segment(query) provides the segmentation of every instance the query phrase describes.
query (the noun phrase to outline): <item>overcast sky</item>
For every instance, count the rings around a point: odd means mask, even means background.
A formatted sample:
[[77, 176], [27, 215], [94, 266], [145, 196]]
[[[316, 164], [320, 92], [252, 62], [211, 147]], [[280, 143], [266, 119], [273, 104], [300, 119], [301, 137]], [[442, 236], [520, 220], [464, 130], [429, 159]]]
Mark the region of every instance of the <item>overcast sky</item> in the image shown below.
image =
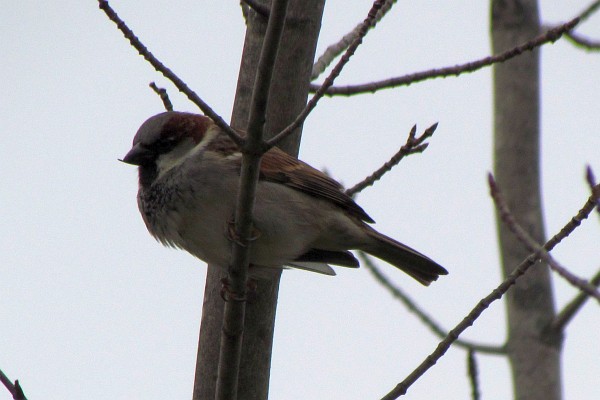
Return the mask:
[[[6, 1], [0, 14], [1, 95], [0, 200], [0, 368], [12, 379], [20, 379], [29, 399], [191, 399], [206, 265], [184, 252], [163, 248], [148, 235], [136, 207], [137, 176], [135, 168], [116, 161], [128, 151], [135, 131], [146, 118], [163, 110], [161, 102], [147, 86], [152, 81], [167, 88], [177, 110], [198, 111], [139, 56], [92, 0], [48, 1]], [[365, 190], [357, 200], [377, 222], [376, 228], [422, 251], [446, 267], [451, 274], [425, 289], [393, 267], [381, 263], [382, 270], [449, 329], [458, 323], [474, 305], [500, 282], [492, 203], [485, 183], [491, 166], [491, 69], [456, 78], [447, 78], [352, 98], [325, 98], [305, 123], [300, 157], [317, 168], [325, 168], [346, 185], [353, 185], [389, 158], [403, 142], [413, 123], [421, 130], [439, 121], [438, 129], [426, 153], [410, 157], [373, 187]], [[438, 340], [373, 280], [366, 269], [338, 270], [337, 278], [296, 271], [283, 273], [276, 328], [270, 398], [275, 399], [371, 399], [381, 397], [416, 367], [437, 345]], [[588, 162], [600, 177], [600, 54], [581, 51], [562, 40], [542, 48], [543, 193], [547, 232], [553, 235], [578, 211], [589, 195], [583, 176]], [[110, 3], [149, 48], [227, 120], [231, 113], [245, 28], [237, 1], [121, 1]], [[360, 83], [473, 60], [490, 54], [488, 1], [455, 1], [399, 2], [375, 31], [371, 32], [339, 79], [339, 83]], [[598, 304], [590, 302], [566, 331], [563, 368], [565, 399], [600, 399], [598, 337], [600, 318]], [[409, 390], [408, 399], [469, 398], [464, 350], [453, 349]], [[553, 253], [580, 277], [591, 277], [598, 269], [599, 220], [595, 214]], [[329, 0], [326, 7], [318, 54], [365, 18], [372, 2]], [[509, 367], [503, 358], [480, 355], [482, 399], [510, 399]], [[505, 340], [504, 305], [497, 301], [464, 337], [494, 345]], [[581, 0], [553, 1], [541, 1], [542, 21], [555, 24], [571, 18], [589, 3]], [[558, 310], [578, 292], [560, 279], [553, 276]], [[600, 16], [594, 16], [577, 31], [600, 39]], [[0, 400], [11, 398], [8, 392], [0, 389]]]

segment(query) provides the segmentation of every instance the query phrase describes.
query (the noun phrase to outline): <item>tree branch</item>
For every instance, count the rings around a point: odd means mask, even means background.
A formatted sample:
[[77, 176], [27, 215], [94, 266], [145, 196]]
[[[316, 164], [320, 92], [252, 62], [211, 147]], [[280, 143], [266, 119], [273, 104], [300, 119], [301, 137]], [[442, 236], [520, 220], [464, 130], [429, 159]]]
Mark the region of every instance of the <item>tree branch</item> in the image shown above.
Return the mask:
[[478, 368], [477, 361], [475, 357], [475, 350], [469, 350], [467, 357], [468, 374], [471, 387], [472, 396], [471, 396], [473, 400], [480, 400], [480, 394], [478, 376]]
[[149, 85], [158, 96], [159, 96], [163, 103], [163, 105], [167, 111], [173, 111], [173, 106], [171, 102], [167, 92], [166, 89], [158, 87], [155, 82], [151, 82]]
[[565, 35], [569, 41], [575, 45], [589, 51], [600, 51], [600, 41], [591, 39], [584, 36], [575, 32], [570, 32]]
[[253, 93], [248, 125], [248, 135], [243, 151], [240, 185], [236, 207], [235, 224], [235, 238], [233, 242], [232, 263], [229, 269], [229, 283], [234, 296], [225, 304], [216, 391], [216, 400], [237, 400], [238, 379], [241, 356], [246, 300], [246, 290], [249, 261], [249, 249], [251, 242], [253, 211], [255, 201], [256, 187], [258, 181], [260, 161], [264, 148], [262, 139], [268, 98], [276, 56], [284, 26], [288, 0], [273, 0], [270, 15], [259, 61]]
[[[453, 343], [457, 340], [461, 333], [468, 329], [487, 308], [495, 301], [501, 298], [516, 281], [521, 276], [533, 265], [539, 261], [539, 257], [535, 254], [531, 254], [520, 263], [507, 277], [503, 282], [499, 285], [487, 296], [482, 299], [478, 303], [459, 324], [457, 324], [439, 344], [433, 352], [425, 358], [423, 362], [399, 384], [381, 399], [388, 400], [396, 399], [406, 393], [409, 387], [413, 384], [444, 355]], [[581, 224], [581, 221], [587, 218], [594, 208], [594, 202], [589, 198], [580, 211], [554, 236], [543, 246], [546, 251], [550, 251]]]
[[161, 73], [175, 85], [179, 91], [183, 93], [209, 117], [239, 146], [243, 145], [244, 139], [237, 134], [229, 125], [182, 80], [172, 71], [156, 58], [117, 14], [110, 6], [107, 0], [98, 0], [99, 8], [104, 11], [108, 18], [117, 25], [117, 27], [129, 41], [132, 46], [155, 68], [155, 70]]
[[[585, 292], [581, 292], [559, 312], [549, 327], [550, 330], [554, 332], [563, 332], [567, 325], [587, 301], [590, 296]], [[589, 164], [586, 169], [586, 179], [590, 187], [592, 193], [591, 200], [596, 202], [596, 210], [600, 215], [600, 186], [596, 185], [594, 174]], [[596, 287], [600, 286], [600, 271], [590, 280], [590, 284]]]
[[422, 143], [427, 139], [432, 136], [436, 129], [438, 124], [436, 123], [425, 130], [423, 134], [416, 138], [416, 124], [410, 131], [406, 142], [397, 153], [393, 155], [389, 161], [363, 180], [345, 191], [347, 195], [352, 196], [369, 186], [371, 186], [380, 179], [395, 166], [406, 156], [411, 154], [423, 152], [428, 146], [428, 143]]
[[600, 216], [600, 188], [596, 183], [596, 181], [592, 168], [588, 165], [586, 169], [586, 182], [587, 180], [589, 186], [592, 193], [592, 198], [595, 198], [596, 208], [596, 210]]
[[332, 86], [335, 80], [339, 75], [344, 67], [348, 62], [358, 47], [362, 42], [362, 40], [368, 31], [370, 27], [375, 25], [378, 10], [383, 6], [386, 0], [375, 0], [366, 18], [361, 25], [358, 36], [349, 47], [325, 80], [323, 84], [317, 89], [315, 94], [296, 118], [293, 122], [267, 142], [270, 147], [275, 146], [281, 141], [291, 134], [300, 126], [315, 107], [318, 102], [323, 96], [328, 88]]
[[[354, 29], [345, 35], [337, 42], [332, 45], [328, 46], [324, 53], [320, 56], [313, 66], [311, 77], [311, 81], [317, 79], [338, 56], [351, 45], [351, 44], [359, 35], [362, 24], [358, 24]], [[398, 0], [387, 0], [378, 11], [375, 21], [377, 24], [383, 18], [397, 1]], [[372, 25], [369, 29], [373, 27]]]
[[10, 380], [4, 373], [1, 369], [0, 371], [0, 382], [5, 386], [12, 396], [13, 400], [27, 400], [27, 399], [20, 385], [18, 380], [15, 380], [14, 384]]
[[600, 8], [600, 0], [596, 0], [591, 3], [579, 14], [580, 19], [583, 21], [587, 19]]
[[[589, 299], [589, 295], [585, 292], [580, 292], [577, 296], [562, 309], [557, 315], [554, 320], [549, 327], [550, 330], [554, 332], [563, 332], [567, 325], [587, 301]], [[600, 286], [600, 272], [599, 270], [589, 282], [596, 287]]]
[[[589, 39], [575, 32], [567, 32], [566, 37], [570, 42], [577, 46], [585, 49], [591, 51], [596, 51], [600, 50], [600, 42]], [[579, 17], [582, 22], [589, 18], [592, 14], [596, 12], [600, 6], [600, 0], [596, 0], [589, 5], [581, 12], [580, 11]]]
[[[334, 86], [328, 87], [324, 94], [328, 96], [340, 95], [345, 96], [368, 93], [372, 93], [384, 89], [389, 89], [412, 84], [430, 79], [453, 76], [458, 76], [464, 73], [473, 72], [491, 65], [504, 62], [520, 55], [527, 51], [531, 51], [545, 44], [558, 40], [562, 35], [571, 30], [580, 22], [580, 18], [576, 17], [570, 21], [555, 28], [549, 30], [545, 33], [519, 46], [515, 47], [497, 55], [487, 57], [467, 63], [454, 66], [428, 70], [365, 84], [342, 86]], [[311, 85], [310, 90], [314, 92], [318, 88], [322, 88], [317, 85]]]
[[553, 257], [526, 232], [515, 219], [507, 205], [500, 190], [491, 173], [487, 176], [491, 194], [502, 220], [508, 227], [522, 244], [526, 247], [528, 251], [533, 252], [542, 260], [546, 262], [552, 269], [574, 286], [578, 288], [582, 291], [595, 298], [600, 302], [600, 292], [597, 291], [596, 288], [585, 280], [576, 276], [558, 263]]
[[[448, 336], [448, 331], [442, 328], [440, 324], [433, 319], [430, 315], [419, 306], [406, 294], [397, 286], [392, 283], [376, 266], [368, 255], [361, 251], [356, 252], [361, 260], [361, 265], [364, 265], [367, 269], [380, 284], [391, 293], [393, 297], [397, 299], [427, 327], [437, 336], [442, 339]], [[476, 350], [480, 352], [488, 354], [501, 355], [506, 354], [506, 348], [502, 346], [484, 344], [458, 339], [453, 343], [457, 346], [470, 350]]]

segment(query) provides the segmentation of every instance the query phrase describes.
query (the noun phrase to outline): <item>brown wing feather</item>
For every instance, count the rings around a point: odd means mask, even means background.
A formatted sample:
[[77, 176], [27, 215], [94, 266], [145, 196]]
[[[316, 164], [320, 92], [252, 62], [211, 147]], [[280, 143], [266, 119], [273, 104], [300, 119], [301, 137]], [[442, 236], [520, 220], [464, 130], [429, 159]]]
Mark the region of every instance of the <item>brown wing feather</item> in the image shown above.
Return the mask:
[[[259, 179], [261, 179], [282, 184], [315, 197], [331, 201], [354, 216], [368, 223], [375, 222], [361, 207], [354, 202], [352, 198], [344, 193], [343, 188], [339, 183], [322, 172], [286, 153], [275, 146], [262, 156]], [[211, 150], [221, 153], [225, 156], [230, 156], [240, 150], [229, 137], [222, 133], [210, 143]], [[241, 167], [241, 158], [235, 160], [237, 165]], [[245, 132], [239, 131], [240, 135], [245, 136]]]
[[283, 184], [290, 187], [301, 191], [312, 196], [325, 199], [330, 201], [362, 220], [370, 223], [374, 222], [363, 209], [354, 202], [352, 198], [343, 192], [343, 188], [339, 183], [322, 172], [301, 161], [277, 148], [273, 148], [263, 155], [260, 169], [261, 177], [266, 180]]

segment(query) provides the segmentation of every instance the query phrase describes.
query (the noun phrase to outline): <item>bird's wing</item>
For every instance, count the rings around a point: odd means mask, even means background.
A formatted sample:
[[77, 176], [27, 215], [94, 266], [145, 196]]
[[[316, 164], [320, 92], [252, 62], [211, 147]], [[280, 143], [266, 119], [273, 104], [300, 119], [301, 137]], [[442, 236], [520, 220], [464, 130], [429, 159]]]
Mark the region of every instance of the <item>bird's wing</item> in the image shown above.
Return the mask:
[[[322, 172], [288, 154], [277, 147], [273, 147], [262, 156], [259, 179], [282, 184], [315, 197], [330, 201], [361, 220], [370, 223], [375, 222], [351, 197], [344, 193], [342, 185]], [[210, 146], [212, 151], [218, 152], [232, 161], [236, 168], [241, 168], [241, 157], [239, 157], [239, 147], [225, 134], [221, 134], [211, 142]], [[239, 131], [240, 135], [245, 136], [245, 132]], [[238, 156], [232, 158], [234, 154]]]
[[273, 148], [263, 155], [260, 168], [260, 178], [269, 181], [279, 183], [303, 192], [312, 196], [330, 201], [362, 220], [370, 223], [374, 222], [362, 208], [355, 203], [351, 197], [344, 193], [343, 188], [339, 183], [322, 172], [301, 161], [277, 148]]

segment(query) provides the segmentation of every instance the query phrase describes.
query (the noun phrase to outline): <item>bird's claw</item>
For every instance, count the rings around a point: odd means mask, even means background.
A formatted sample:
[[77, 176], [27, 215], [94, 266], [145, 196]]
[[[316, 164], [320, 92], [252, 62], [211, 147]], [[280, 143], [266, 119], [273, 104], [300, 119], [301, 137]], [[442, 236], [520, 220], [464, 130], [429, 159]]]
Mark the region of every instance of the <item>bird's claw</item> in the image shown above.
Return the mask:
[[231, 284], [229, 279], [230, 278], [226, 277], [221, 279], [222, 286], [220, 292], [222, 299], [227, 302], [232, 301], [240, 302], [245, 301], [252, 302], [256, 297], [257, 285], [257, 281], [251, 278], [248, 279], [246, 285], [246, 290], [242, 293], [236, 292], [231, 289]]
[[[227, 223], [227, 236], [229, 240], [234, 242], [245, 248], [246, 244], [242, 243], [240, 237], [237, 233], [235, 227], [235, 221], [231, 218]], [[247, 242], [251, 242], [257, 240], [261, 235], [260, 231], [254, 227], [252, 227], [251, 236], [247, 240]]]

